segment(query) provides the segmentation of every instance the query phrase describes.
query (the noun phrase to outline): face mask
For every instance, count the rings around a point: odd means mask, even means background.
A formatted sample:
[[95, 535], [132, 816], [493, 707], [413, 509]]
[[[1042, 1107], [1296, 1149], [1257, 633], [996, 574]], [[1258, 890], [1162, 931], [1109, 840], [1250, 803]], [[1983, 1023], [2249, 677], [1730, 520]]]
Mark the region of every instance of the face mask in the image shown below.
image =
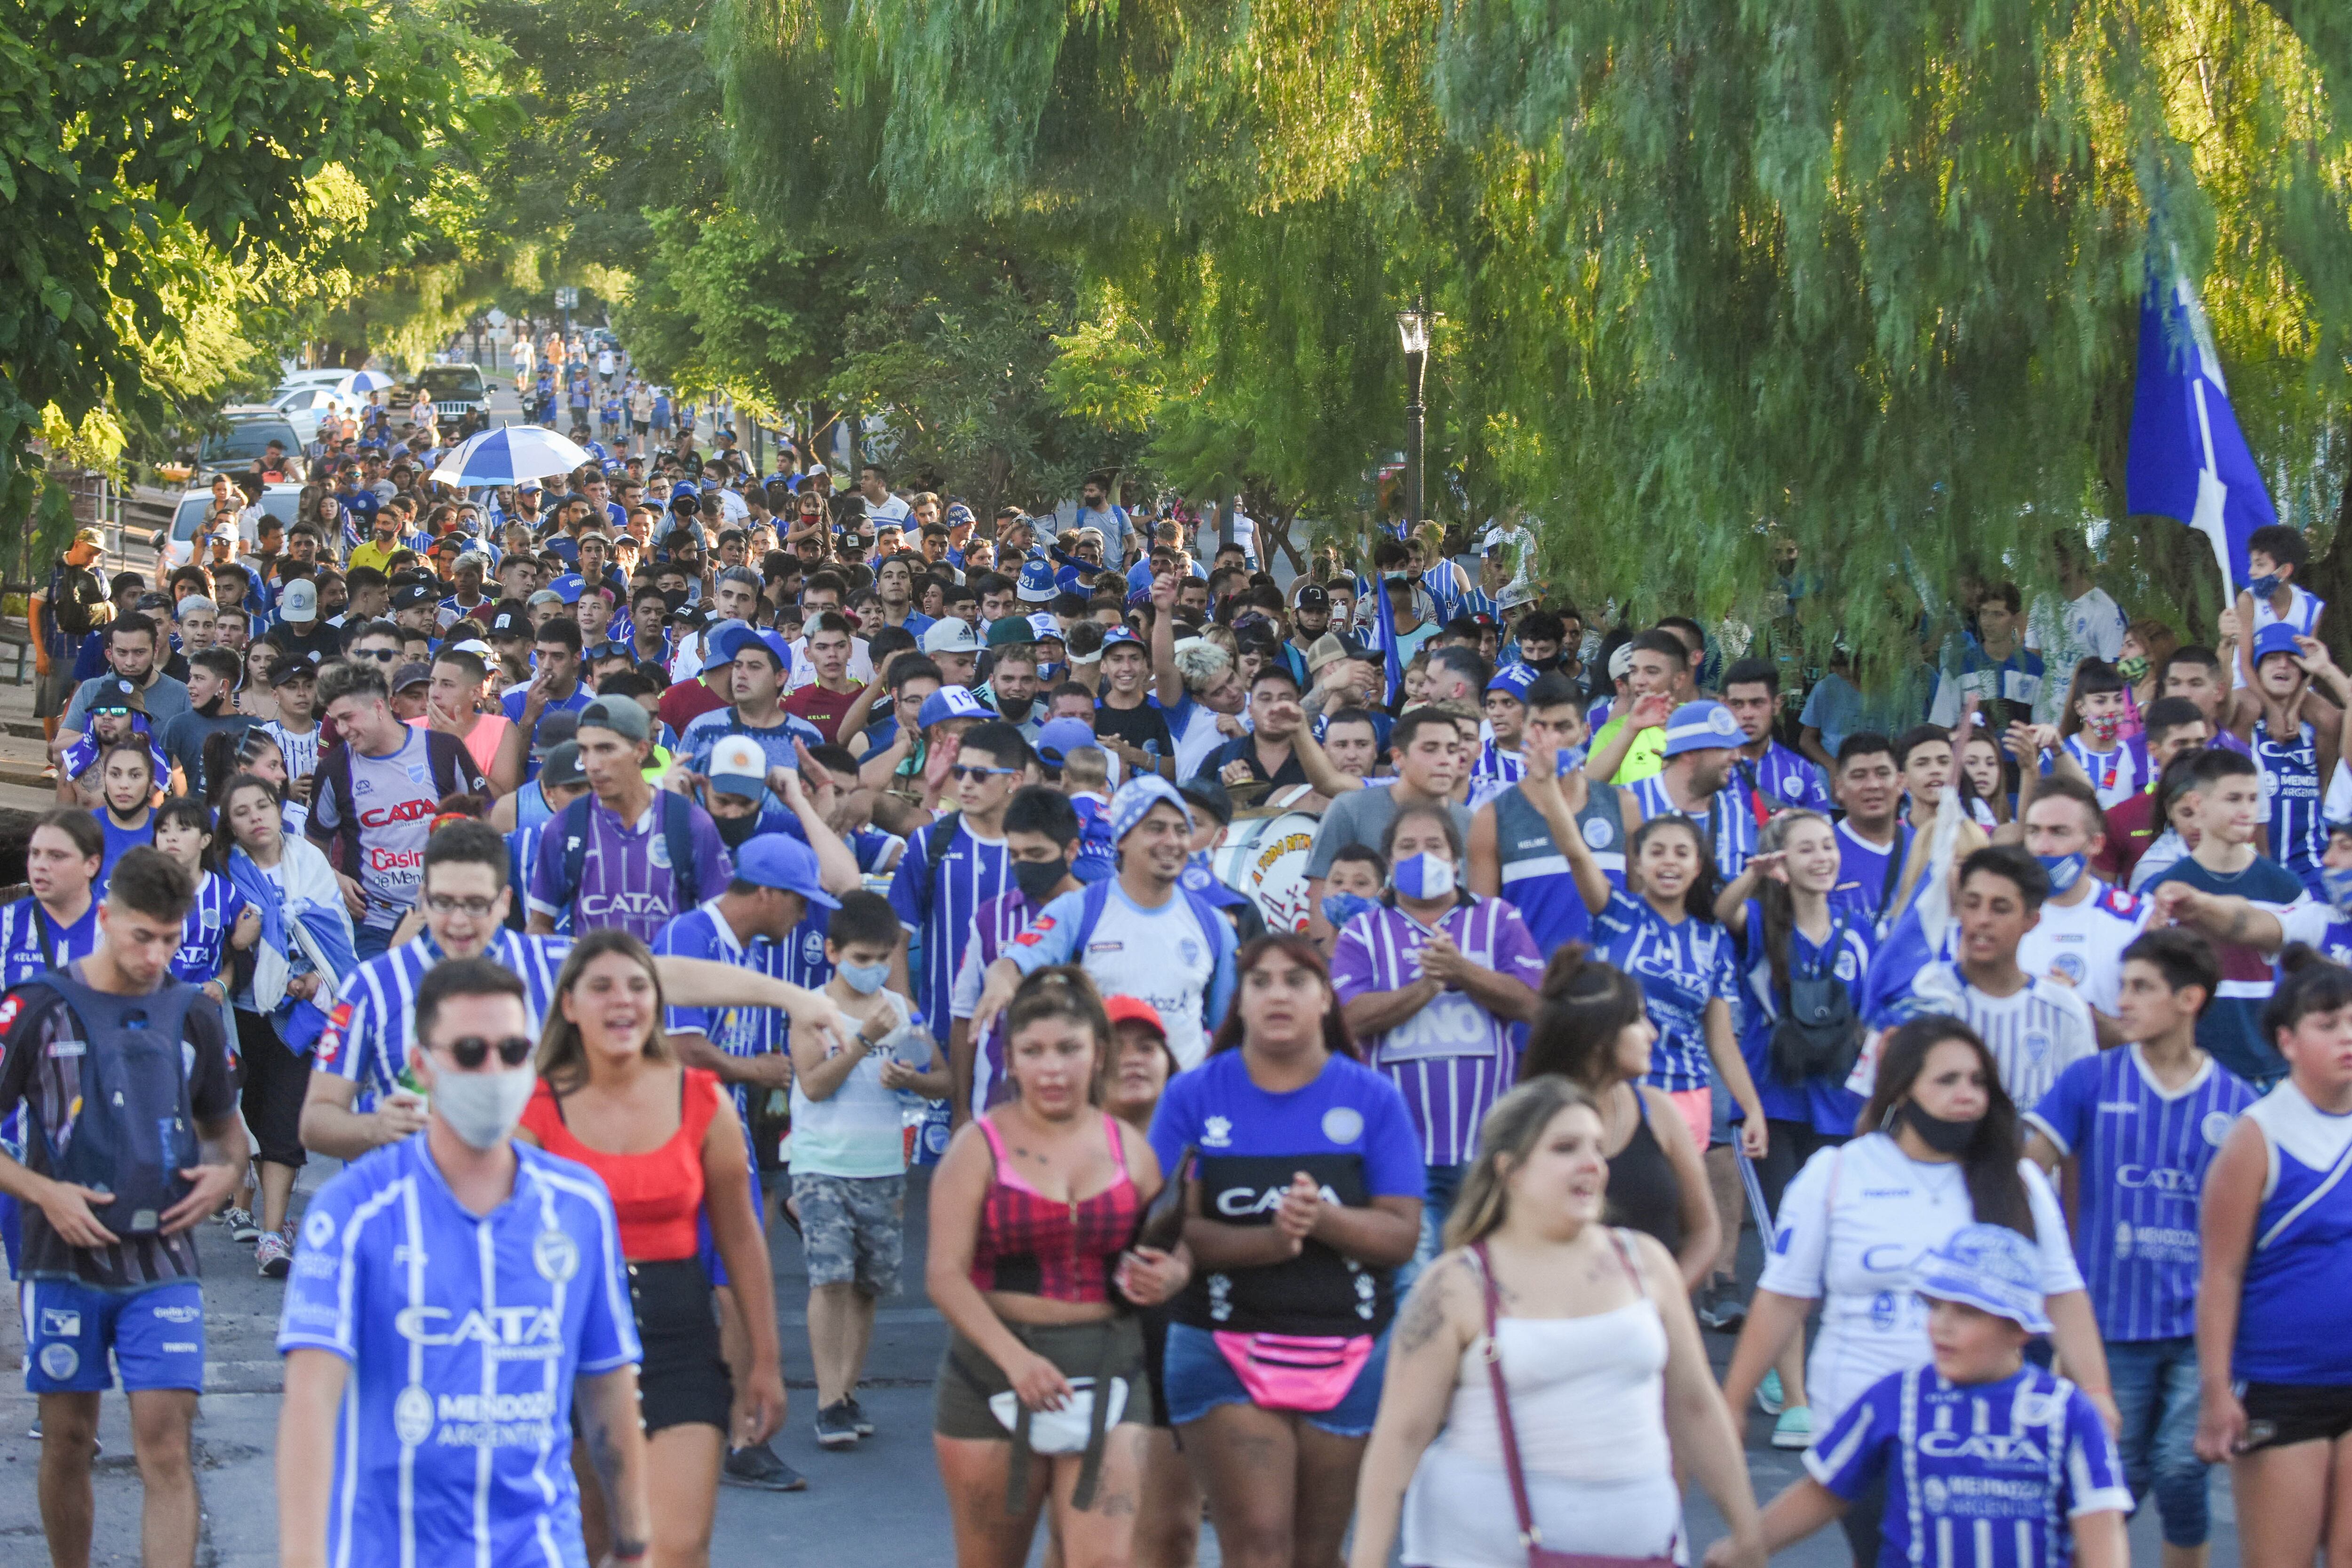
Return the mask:
[[688, 595], [687, 589], [663, 590], [662, 596], [668, 609], [674, 612], [681, 608], [687, 604]]
[[1560, 778], [1581, 769], [1588, 759], [1589, 750], [1585, 745], [1559, 749], [1558, 755], [1557, 773]]
[[999, 691], [995, 691], [995, 706], [1000, 715], [1008, 721], [1018, 723], [1025, 719], [1034, 704], [1034, 698], [1013, 699]]
[[757, 811], [739, 816], [714, 816], [713, 820], [723, 843], [731, 849], [737, 848], [756, 835], [759, 826], [760, 815]]
[[505, 1141], [519, 1122], [533, 1093], [536, 1074], [530, 1065], [495, 1072], [463, 1072], [438, 1063], [430, 1092], [431, 1108], [467, 1146], [485, 1152]]
[[1049, 683], [1057, 681], [1066, 667], [1063, 663], [1041, 663], [1037, 668], [1038, 677], [1041, 682]]
[[889, 966], [886, 963], [872, 965], [854, 965], [845, 964], [837, 966], [836, 973], [852, 990], [862, 995], [871, 994], [882, 987], [887, 977]]
[[2320, 874], [2323, 890], [2330, 904], [2340, 912], [2352, 913], [2352, 868], [2322, 868]]
[[1938, 1153], [1956, 1156], [1964, 1152], [1973, 1140], [1979, 1124], [1978, 1121], [1948, 1121], [1927, 1112], [1916, 1102], [1906, 1101], [1904, 1113], [1910, 1126], [1929, 1147]]
[[1399, 862], [1392, 871], [1392, 885], [1401, 897], [1418, 900], [1436, 900], [1451, 895], [1456, 887], [1455, 868], [1454, 864], [1422, 852]]
[[2036, 856], [2048, 875], [2051, 893], [2053, 897], [2065, 894], [2079, 879], [2086, 868], [2086, 857], [2079, 852], [2063, 856]]
[[1319, 906], [1327, 922], [1336, 930], [1345, 926], [1349, 921], [1363, 911], [1376, 907], [1374, 901], [1351, 893], [1337, 892], [1325, 895]]
[[2249, 583], [2249, 591], [2255, 599], [2266, 598], [2274, 594], [2281, 585], [2283, 580], [2273, 573], [2255, 577]]
[[1027, 901], [1034, 906], [1045, 904], [1067, 873], [1067, 864], [1060, 859], [1043, 862], [1024, 861], [1013, 863], [1011, 868], [1019, 889]]
[[2146, 678], [2149, 670], [2150, 661], [2146, 656], [2135, 655], [2118, 660], [2116, 667], [2117, 674], [2127, 682], [2137, 683]]

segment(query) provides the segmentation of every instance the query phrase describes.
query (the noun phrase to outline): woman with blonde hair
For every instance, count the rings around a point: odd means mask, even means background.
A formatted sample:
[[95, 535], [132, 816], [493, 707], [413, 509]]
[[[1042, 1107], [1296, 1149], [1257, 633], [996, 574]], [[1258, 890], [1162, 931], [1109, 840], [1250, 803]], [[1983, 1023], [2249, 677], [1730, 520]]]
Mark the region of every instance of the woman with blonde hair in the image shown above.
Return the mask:
[[[664, 996], [651, 952], [633, 933], [604, 928], [573, 944], [558, 978], [538, 1054], [539, 1082], [517, 1135], [593, 1170], [612, 1194], [643, 1353], [639, 1381], [649, 1492], [665, 1500], [656, 1511], [649, 1561], [666, 1568], [695, 1568], [707, 1563], [721, 1464], [728, 1443], [746, 1447], [763, 1443], [779, 1426], [785, 1407], [770, 1261], [753, 1194], [747, 1144], [732, 1102], [713, 1072], [683, 1067], [667, 1044]], [[703, 1260], [698, 1222], [705, 1213], [751, 1338], [751, 1371], [744, 1387], [736, 1388], [720, 1353], [711, 1281]], [[590, 1559], [599, 1559], [608, 1532], [591, 1477], [583, 1476], [582, 1494]], [[575, 1469], [589, 1462], [575, 1445]]]
[[1385, 1568], [1402, 1521], [1402, 1561], [1417, 1568], [1522, 1568], [1533, 1542], [1552, 1552], [1648, 1561], [1672, 1560], [1684, 1534], [1678, 1468], [1697, 1479], [1731, 1530], [1735, 1561], [1760, 1568], [1764, 1556], [1758, 1510], [1737, 1431], [1715, 1384], [1677, 1263], [1654, 1238], [1604, 1224], [1607, 1171], [1602, 1119], [1590, 1094], [1564, 1078], [1547, 1076], [1516, 1089], [1491, 1110], [1445, 1232], [1447, 1248], [1412, 1289], [1395, 1331], [1381, 1401], [1363, 1467], [1349, 1568]]

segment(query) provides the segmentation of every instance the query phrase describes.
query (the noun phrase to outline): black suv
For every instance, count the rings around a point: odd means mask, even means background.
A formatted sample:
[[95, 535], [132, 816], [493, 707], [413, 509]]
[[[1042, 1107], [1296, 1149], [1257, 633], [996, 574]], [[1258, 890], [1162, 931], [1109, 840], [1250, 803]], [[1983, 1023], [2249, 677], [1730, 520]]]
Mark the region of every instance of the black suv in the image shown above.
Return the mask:
[[446, 439], [454, 442], [488, 427], [489, 392], [480, 369], [469, 364], [428, 366], [418, 373], [415, 384], [432, 400], [436, 423]]

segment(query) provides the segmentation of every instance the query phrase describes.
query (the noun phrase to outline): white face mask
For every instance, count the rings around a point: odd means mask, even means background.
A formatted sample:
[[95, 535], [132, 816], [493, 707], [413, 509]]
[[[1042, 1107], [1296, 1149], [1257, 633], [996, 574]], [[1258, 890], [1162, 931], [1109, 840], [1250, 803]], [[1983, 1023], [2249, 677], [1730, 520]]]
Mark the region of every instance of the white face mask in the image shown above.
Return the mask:
[[488, 1152], [508, 1139], [519, 1122], [534, 1091], [536, 1076], [532, 1066], [528, 1065], [495, 1072], [461, 1072], [450, 1067], [438, 1067], [430, 1088], [430, 1107], [466, 1144], [478, 1151]]

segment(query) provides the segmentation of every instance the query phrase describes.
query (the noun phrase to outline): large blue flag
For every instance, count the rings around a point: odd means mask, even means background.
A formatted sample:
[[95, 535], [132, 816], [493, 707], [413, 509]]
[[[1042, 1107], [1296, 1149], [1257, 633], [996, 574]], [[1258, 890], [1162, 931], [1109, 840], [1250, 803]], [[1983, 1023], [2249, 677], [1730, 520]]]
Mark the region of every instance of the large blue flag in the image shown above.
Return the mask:
[[2232, 410], [2210, 327], [2195, 290], [2184, 276], [2165, 284], [2151, 253], [2138, 349], [2137, 390], [2127, 462], [2126, 501], [2128, 511], [2172, 517], [2206, 535], [2231, 585], [2248, 584], [2247, 540], [2257, 528], [2277, 522], [2277, 516]]
[[1403, 687], [1403, 667], [1400, 655], [1395, 617], [1388, 586], [1391, 581], [1410, 582], [1411, 578], [1381, 572], [1376, 574], [1376, 636], [1384, 658], [1385, 676], [1383, 706], [1393, 708]]

